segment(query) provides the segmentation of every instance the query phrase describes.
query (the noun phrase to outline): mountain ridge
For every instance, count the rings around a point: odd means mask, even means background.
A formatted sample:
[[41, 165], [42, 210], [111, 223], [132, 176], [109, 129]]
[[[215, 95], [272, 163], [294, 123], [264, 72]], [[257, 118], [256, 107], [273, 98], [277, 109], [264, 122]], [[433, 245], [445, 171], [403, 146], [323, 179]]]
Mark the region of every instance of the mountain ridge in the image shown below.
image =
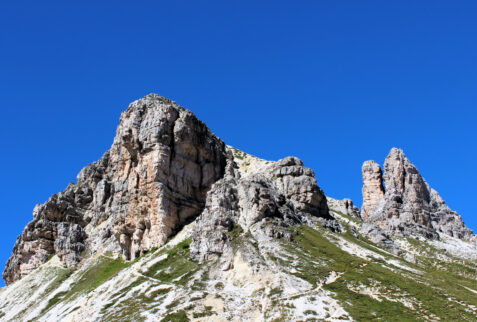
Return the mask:
[[[233, 319], [233, 309], [239, 310], [236, 318], [258, 320], [319, 318], [354, 320], [372, 316], [373, 311], [362, 313], [356, 306], [366, 306], [365, 297], [381, 303], [390, 311], [378, 310], [381, 317], [400, 309], [404, 315], [421, 319], [448, 316], [435, 307], [417, 287], [432, 274], [437, 259], [454, 266], [463, 261], [462, 272], [444, 270], [447, 279], [463, 277], [465, 294], [460, 291], [452, 295], [462, 304], [454, 311], [469, 317], [477, 312], [472, 284], [476, 280], [477, 250], [474, 235], [426, 182], [400, 149], [392, 149], [385, 163], [384, 173], [375, 161], [363, 164], [363, 212], [349, 199], [335, 200], [327, 196], [317, 183], [314, 172], [294, 156], [275, 161], [263, 160], [226, 145], [189, 111], [163, 96], [150, 94], [134, 102], [122, 114], [113, 144], [101, 159], [80, 171], [77, 182], [34, 209], [34, 218], [19, 237], [3, 274], [8, 286], [0, 291], [1, 319], [107, 320], [112, 319], [155, 320], [169, 318], [214, 320]], [[395, 298], [405, 285], [394, 274], [398, 271], [404, 272], [406, 281], [416, 287], [404, 292], [409, 299], [404, 302]], [[29, 300], [16, 294], [28, 287], [36, 290]], [[386, 277], [379, 280], [363, 271], [369, 266]], [[141, 294], [142, 302], [133, 302], [131, 294]], [[394, 292], [387, 279], [397, 279]], [[444, 293], [450, 291], [441, 284], [434, 284]], [[421, 314], [415, 311], [422, 306], [429, 307]], [[429, 253], [424, 245], [434, 248], [435, 254]], [[385, 296], [381, 288], [395, 295]], [[197, 302], [198, 312], [189, 306]], [[353, 294], [360, 294], [363, 298], [353, 299]], [[122, 294], [114, 285], [122, 285]], [[43, 282], [38, 284], [28, 276]], [[129, 311], [131, 305], [138, 309]]]

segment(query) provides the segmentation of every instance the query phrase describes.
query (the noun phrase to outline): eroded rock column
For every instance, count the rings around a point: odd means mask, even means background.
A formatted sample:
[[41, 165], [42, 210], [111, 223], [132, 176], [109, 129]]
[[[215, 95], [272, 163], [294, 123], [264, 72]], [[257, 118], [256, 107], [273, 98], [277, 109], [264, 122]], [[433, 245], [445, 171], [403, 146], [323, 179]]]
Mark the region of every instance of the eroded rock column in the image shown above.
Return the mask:
[[370, 217], [376, 209], [380, 201], [384, 196], [385, 191], [383, 185], [383, 173], [380, 166], [374, 161], [365, 161], [362, 167], [363, 185], [362, 191], [363, 201], [361, 215], [364, 220]]

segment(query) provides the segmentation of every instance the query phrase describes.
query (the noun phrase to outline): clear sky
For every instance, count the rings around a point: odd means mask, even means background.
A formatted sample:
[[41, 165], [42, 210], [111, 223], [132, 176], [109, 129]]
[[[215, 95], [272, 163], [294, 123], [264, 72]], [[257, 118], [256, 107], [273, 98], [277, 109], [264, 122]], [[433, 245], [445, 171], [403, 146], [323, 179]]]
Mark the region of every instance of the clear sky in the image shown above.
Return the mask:
[[0, 264], [10, 256], [16, 238], [31, 218], [34, 205], [45, 202], [51, 194], [63, 190], [84, 166], [98, 159], [111, 146], [120, 114], [130, 102], [152, 92], [163, 95], [190, 109], [227, 143], [262, 158], [274, 160], [290, 155], [298, 156], [317, 173], [318, 182], [328, 195], [337, 198], [349, 197], [361, 205], [361, 164], [372, 158], [381, 164], [392, 146], [400, 147], [451, 207], [460, 213], [469, 227], [476, 231], [477, 133], [477, 1], [89, 1], [18, 1], [2, 1], [0, 8], [0, 134], [2, 138], [0, 165], [2, 170], [0, 198]]

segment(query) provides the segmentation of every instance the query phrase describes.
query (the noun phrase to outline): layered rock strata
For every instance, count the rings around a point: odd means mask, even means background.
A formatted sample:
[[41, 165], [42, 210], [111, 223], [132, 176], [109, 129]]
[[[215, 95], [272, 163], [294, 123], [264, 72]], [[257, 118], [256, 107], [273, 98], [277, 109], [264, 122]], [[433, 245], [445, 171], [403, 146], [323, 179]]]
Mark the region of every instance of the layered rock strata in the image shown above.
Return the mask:
[[[385, 234], [401, 236], [421, 236], [432, 239], [438, 239], [441, 234], [462, 239], [467, 239], [474, 236], [471, 230], [466, 227], [460, 215], [450, 209], [436, 191], [432, 189], [422, 177], [416, 167], [407, 159], [402, 150], [393, 147], [384, 163], [384, 173], [375, 161], [366, 161], [362, 166], [363, 180], [363, 197], [362, 214], [365, 221], [377, 225]], [[374, 229], [367, 228], [368, 233]]]

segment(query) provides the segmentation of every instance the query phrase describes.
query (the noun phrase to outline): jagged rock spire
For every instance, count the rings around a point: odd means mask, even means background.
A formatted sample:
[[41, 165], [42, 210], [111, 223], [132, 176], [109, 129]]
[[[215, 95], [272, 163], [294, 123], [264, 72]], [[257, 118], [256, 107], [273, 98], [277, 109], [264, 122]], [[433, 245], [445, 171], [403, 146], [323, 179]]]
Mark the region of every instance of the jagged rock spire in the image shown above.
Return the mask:
[[387, 233], [400, 236], [419, 235], [429, 238], [438, 238], [442, 234], [463, 239], [473, 237], [472, 231], [465, 226], [460, 215], [450, 209], [436, 191], [432, 189], [422, 177], [417, 169], [407, 158], [401, 149], [392, 148], [384, 163], [384, 175], [378, 164], [373, 161], [366, 161], [362, 166], [363, 180], [363, 199], [362, 212], [364, 220], [377, 225]]
[[378, 205], [379, 201], [383, 198], [384, 194], [383, 179], [382, 177], [383, 173], [379, 165], [374, 161], [365, 161], [362, 167], [363, 185], [362, 191], [363, 199], [363, 203], [361, 213], [362, 218], [366, 220], [374, 211]]

